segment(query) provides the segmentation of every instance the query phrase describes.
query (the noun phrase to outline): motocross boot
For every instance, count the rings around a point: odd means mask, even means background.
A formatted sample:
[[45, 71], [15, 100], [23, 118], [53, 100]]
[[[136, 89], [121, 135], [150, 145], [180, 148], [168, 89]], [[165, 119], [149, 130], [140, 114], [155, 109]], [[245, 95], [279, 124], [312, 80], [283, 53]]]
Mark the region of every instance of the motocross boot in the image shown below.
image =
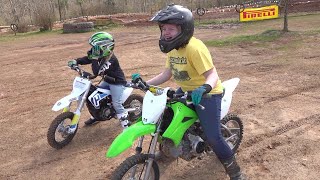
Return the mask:
[[243, 173], [241, 172], [240, 168], [235, 159], [235, 158], [234, 154], [232, 157], [226, 160], [220, 160], [223, 165], [225, 169], [227, 174], [229, 175], [230, 179], [231, 180], [245, 180], [247, 179]]
[[121, 116], [123, 117], [119, 118], [122, 128], [125, 129], [131, 125], [130, 121], [128, 119], [128, 115], [124, 115], [126, 116]]
[[97, 122], [98, 122], [95, 118], [91, 116], [88, 120], [84, 122], [86, 126], [87, 124], [88, 126], [93, 124]]

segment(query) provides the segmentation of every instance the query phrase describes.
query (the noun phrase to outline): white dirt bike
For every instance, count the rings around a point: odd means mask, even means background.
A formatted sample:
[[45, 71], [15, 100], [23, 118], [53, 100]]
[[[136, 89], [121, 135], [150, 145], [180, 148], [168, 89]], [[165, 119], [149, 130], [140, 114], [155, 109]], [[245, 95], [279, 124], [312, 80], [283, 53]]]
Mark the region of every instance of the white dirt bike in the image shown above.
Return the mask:
[[[109, 120], [116, 117], [116, 113], [112, 105], [112, 99], [109, 87], [101, 87], [92, 84], [91, 80], [97, 77], [90, 74], [90, 73], [83, 71], [80, 67], [76, 66], [72, 66], [71, 69], [77, 71], [79, 75], [74, 79], [72, 92], [70, 94], [59, 100], [55, 103], [52, 109], [53, 111], [57, 111], [62, 110], [63, 112], [56, 117], [52, 122], [48, 129], [47, 136], [48, 143], [52, 148], [60, 149], [67, 145], [71, 142], [75, 135], [77, 131], [81, 112], [85, 103], [90, 113], [93, 117], [99, 121], [104, 121]], [[128, 113], [129, 122], [133, 122], [141, 116], [142, 108], [143, 96], [136, 94], [131, 94], [134, 88], [138, 88], [132, 83], [127, 83], [127, 84], [122, 97], [122, 101], [125, 109]], [[72, 113], [71, 106], [72, 102], [77, 102], [77, 107]]]

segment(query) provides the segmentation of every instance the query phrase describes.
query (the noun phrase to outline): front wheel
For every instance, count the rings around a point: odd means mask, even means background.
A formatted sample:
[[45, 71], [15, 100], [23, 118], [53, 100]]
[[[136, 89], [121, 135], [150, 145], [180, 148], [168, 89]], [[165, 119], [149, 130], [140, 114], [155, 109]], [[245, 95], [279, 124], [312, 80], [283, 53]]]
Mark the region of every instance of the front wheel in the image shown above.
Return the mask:
[[[116, 180], [139, 179], [143, 179], [144, 177], [145, 171], [147, 167], [149, 156], [148, 154], [137, 154], [128, 158], [118, 166], [114, 172], [113, 171], [111, 180]], [[159, 180], [160, 176], [159, 167], [155, 160], [154, 162], [153, 160], [152, 167], [150, 170], [149, 177], [146, 178], [149, 180]]]
[[233, 152], [236, 152], [237, 150], [238, 149], [243, 137], [243, 124], [241, 120], [237, 115], [233, 114], [227, 114], [221, 121], [221, 129], [222, 135], [227, 143], [229, 145]]
[[143, 98], [141, 95], [135, 94], [131, 94], [124, 103], [124, 108], [128, 110], [129, 117], [129, 121], [133, 122], [137, 120], [142, 114], [142, 110]]
[[78, 129], [78, 125], [74, 132], [70, 134], [68, 131], [70, 127], [71, 122], [74, 116], [74, 113], [72, 112], [64, 112], [59, 115], [54, 119], [49, 127], [47, 134], [47, 136], [48, 144], [52, 147], [56, 149], [60, 149], [69, 144], [72, 140], [76, 133]]

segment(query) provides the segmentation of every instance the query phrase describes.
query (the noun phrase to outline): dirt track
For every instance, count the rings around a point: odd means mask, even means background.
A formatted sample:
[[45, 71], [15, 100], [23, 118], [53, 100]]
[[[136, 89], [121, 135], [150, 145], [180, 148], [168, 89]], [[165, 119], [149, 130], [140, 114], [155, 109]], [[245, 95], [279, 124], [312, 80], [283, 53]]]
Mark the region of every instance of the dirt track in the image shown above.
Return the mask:
[[[239, 87], [235, 91], [232, 107], [232, 112], [236, 113], [243, 119], [245, 127], [244, 141], [238, 152], [238, 162], [250, 179], [263, 179], [267, 180], [282, 179], [318, 179], [320, 166], [320, 74], [319, 69], [320, 61], [320, 52], [318, 48], [320, 37], [319, 33], [310, 33], [306, 36], [298, 33], [284, 36], [275, 42], [243, 44], [224, 48], [210, 48], [216, 66], [222, 80], [237, 77], [241, 79]], [[71, 144], [61, 150], [52, 149], [47, 143], [46, 138], [47, 129], [52, 120], [58, 113], [50, 110], [56, 100], [70, 93], [73, 78], [77, 74], [66, 67], [67, 60], [84, 55], [88, 47], [87, 40], [91, 33], [81, 34], [54, 34], [33, 36], [11, 42], [1, 42], [0, 47], [2, 51], [0, 58], [1, 76], [0, 93], [0, 137], [1, 141], [0, 170], [0, 179], [99, 179], [108, 178], [113, 169], [134, 151], [129, 151], [114, 159], [106, 159], [104, 155], [115, 136], [121, 132], [121, 128], [116, 120], [100, 123], [93, 127], [85, 128], [82, 121], [89, 117], [86, 108], [81, 118], [80, 129]], [[160, 52], [157, 45], [158, 29], [151, 27], [130, 28], [116, 29], [111, 31], [116, 40], [116, 53], [125, 72], [128, 77], [135, 72], [139, 72], [147, 79], [160, 72], [163, 67], [165, 55]], [[226, 179], [222, 165], [212, 157], [207, 157], [202, 160], [195, 160], [191, 162], [180, 160], [171, 165], [166, 169], [161, 164], [162, 179]], [[196, 36], [202, 40], [226, 37], [236, 33], [236, 29], [196, 29]], [[300, 32], [307, 30], [307, 26], [299, 23], [295, 26], [291, 23], [291, 29]], [[250, 28], [238, 31], [250, 33]], [[165, 85], [174, 86], [171, 82]]]

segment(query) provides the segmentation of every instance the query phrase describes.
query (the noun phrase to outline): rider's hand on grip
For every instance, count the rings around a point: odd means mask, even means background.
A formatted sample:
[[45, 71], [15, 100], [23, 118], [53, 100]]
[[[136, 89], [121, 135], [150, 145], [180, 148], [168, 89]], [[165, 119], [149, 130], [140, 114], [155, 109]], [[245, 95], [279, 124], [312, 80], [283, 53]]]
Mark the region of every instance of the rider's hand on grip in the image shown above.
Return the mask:
[[82, 77], [84, 77], [90, 79], [92, 75], [90, 73], [83, 71], [82, 73]]
[[71, 60], [69, 61], [68, 62], [68, 66], [71, 68], [75, 67], [76, 65], [77, 67], [77, 61], [75, 60]]
[[205, 87], [201, 86], [197, 88], [198, 89], [193, 90], [191, 95], [193, 104], [196, 105], [198, 105], [200, 102], [202, 98], [202, 96], [206, 91]]
[[142, 90], [146, 91], [149, 90], [149, 85], [140, 78], [139, 80], [138, 78], [138, 83], [137, 81], [138, 84], [138, 88], [139, 86]]
[[141, 78], [139, 73], [135, 73], [131, 75], [132, 81], [133, 83], [137, 83], [140, 78], [141, 80]]
[[141, 78], [139, 73], [135, 73], [131, 75], [132, 79], [132, 82], [136, 84], [137, 84], [138, 87], [145, 91], [149, 89], [149, 85], [144, 81], [141, 79], [143, 78]]

